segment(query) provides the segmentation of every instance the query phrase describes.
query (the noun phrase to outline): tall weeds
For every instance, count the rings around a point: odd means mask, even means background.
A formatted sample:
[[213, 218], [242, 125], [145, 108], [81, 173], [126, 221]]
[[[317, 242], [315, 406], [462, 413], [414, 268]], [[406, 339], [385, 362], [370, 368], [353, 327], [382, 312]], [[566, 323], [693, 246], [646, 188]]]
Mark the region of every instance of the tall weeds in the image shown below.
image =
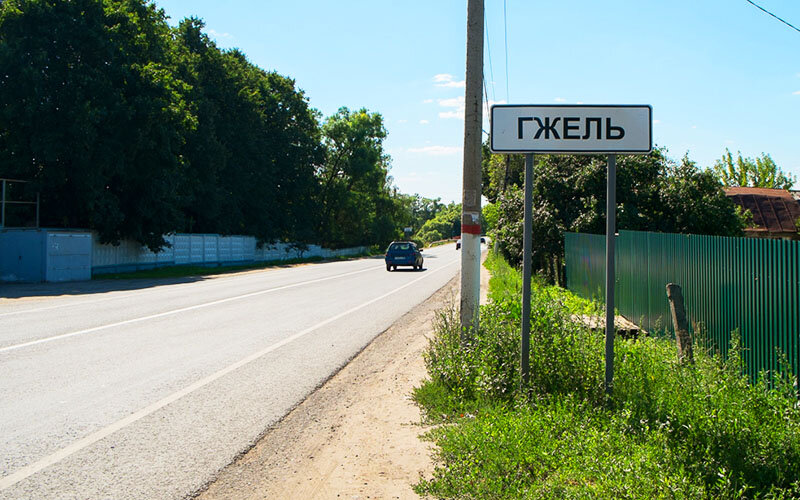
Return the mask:
[[536, 283], [531, 305], [531, 385], [519, 387], [520, 275], [496, 256], [487, 260], [492, 272], [489, 304], [481, 307], [481, 325], [469, 343], [462, 345], [457, 313], [453, 308], [441, 312], [425, 359], [430, 379], [417, 390], [416, 397], [431, 421], [457, 421], [459, 425], [441, 427], [430, 436], [441, 447], [434, 479], [420, 483], [418, 491], [444, 498], [800, 498], [800, 412], [795, 379], [790, 373], [772, 374], [774, 389], [767, 384], [767, 374], [754, 386], [742, 375], [741, 350], [735, 336], [725, 361], [699, 349], [694, 366], [679, 363], [672, 341], [653, 338], [615, 342], [615, 385], [611, 398], [603, 392], [603, 336], [572, 320], [573, 314], [601, 314], [598, 307], [557, 288]]

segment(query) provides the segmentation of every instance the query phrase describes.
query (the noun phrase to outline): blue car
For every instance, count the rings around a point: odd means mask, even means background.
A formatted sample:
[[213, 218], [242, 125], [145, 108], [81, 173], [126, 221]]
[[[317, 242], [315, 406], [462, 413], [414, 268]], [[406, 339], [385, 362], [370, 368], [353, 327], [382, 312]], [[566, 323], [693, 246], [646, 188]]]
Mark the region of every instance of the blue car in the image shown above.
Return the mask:
[[411, 266], [415, 270], [421, 270], [423, 266], [423, 258], [420, 251], [417, 247], [415, 243], [406, 241], [400, 241], [396, 242], [392, 242], [386, 250], [385, 259], [387, 271], [393, 271], [399, 266]]

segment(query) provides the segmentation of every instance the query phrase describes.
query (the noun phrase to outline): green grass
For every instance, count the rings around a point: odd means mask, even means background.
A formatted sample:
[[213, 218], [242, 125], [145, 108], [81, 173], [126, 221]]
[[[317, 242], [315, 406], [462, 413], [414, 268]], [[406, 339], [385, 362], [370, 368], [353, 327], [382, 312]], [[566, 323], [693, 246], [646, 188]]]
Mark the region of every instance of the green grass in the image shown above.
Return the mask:
[[440, 311], [425, 359], [429, 378], [414, 394], [428, 423], [440, 424], [426, 436], [437, 444], [436, 465], [433, 477], [416, 485], [417, 492], [436, 498], [538, 499], [553, 498], [800, 498], [800, 410], [793, 376], [778, 376], [775, 388], [770, 389], [765, 381], [751, 386], [741, 372], [741, 350], [735, 340], [726, 362], [697, 349], [695, 365], [680, 364], [672, 341], [653, 338], [615, 342], [615, 390], [610, 398], [603, 391], [603, 337], [570, 320], [572, 313], [596, 313], [598, 306], [536, 280], [531, 305], [531, 385], [520, 389], [519, 368], [520, 275], [494, 255], [486, 261], [492, 273], [489, 304], [481, 307], [481, 327], [468, 344], [461, 343], [456, 309]]
[[308, 263], [327, 261], [349, 260], [377, 254], [383, 252], [370, 252], [370, 253], [324, 259], [320, 257], [314, 257], [267, 261], [255, 263], [214, 267], [191, 265], [172, 266], [122, 273], [114, 273], [93, 275], [93, 279], [148, 279], [175, 278], [216, 275], [237, 272]]

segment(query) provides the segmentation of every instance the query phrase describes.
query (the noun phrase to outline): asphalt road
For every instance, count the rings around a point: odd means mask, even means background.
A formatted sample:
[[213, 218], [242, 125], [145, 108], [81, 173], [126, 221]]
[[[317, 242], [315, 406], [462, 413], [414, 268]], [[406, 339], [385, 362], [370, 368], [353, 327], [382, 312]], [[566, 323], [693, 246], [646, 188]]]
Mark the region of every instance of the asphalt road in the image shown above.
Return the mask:
[[460, 255], [453, 244], [424, 250], [425, 270], [387, 272], [382, 259], [366, 259], [283, 268], [179, 283], [139, 282], [95, 282], [74, 286], [2, 287], [0, 297], [40, 294], [36, 297], [0, 298], [0, 498], [149, 498], [185, 498], [204, 486], [223, 467], [248, 448], [271, 426], [396, 320], [444, 285], [460, 269]]

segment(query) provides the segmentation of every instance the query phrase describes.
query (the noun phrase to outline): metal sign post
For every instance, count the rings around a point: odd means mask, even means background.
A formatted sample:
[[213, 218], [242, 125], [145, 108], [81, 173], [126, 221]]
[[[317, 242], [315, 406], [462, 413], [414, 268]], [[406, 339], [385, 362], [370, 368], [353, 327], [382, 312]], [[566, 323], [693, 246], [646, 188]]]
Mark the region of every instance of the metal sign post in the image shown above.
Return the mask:
[[608, 154], [606, 257], [606, 298], [605, 375], [605, 390], [610, 393], [613, 384], [614, 332], [614, 285], [615, 281], [614, 240], [616, 229], [616, 154], [648, 154], [652, 148], [652, 108], [648, 105], [496, 105], [491, 107], [490, 118], [491, 122], [490, 147], [494, 153], [526, 153], [523, 252], [522, 330], [521, 349], [521, 383], [524, 388], [529, 382], [531, 269], [532, 237], [532, 185], [534, 153], [567, 154]]
[[521, 345], [521, 383], [523, 388], [527, 386], [529, 381], [530, 324], [532, 248], [532, 194], [533, 172], [534, 154], [525, 154], [524, 195], [523, 252], [523, 273], [522, 306]]
[[616, 223], [616, 155], [610, 153], [608, 157], [607, 190], [607, 213], [606, 236], [606, 289], [605, 293], [606, 307], [605, 352], [605, 375], [604, 384], [606, 393], [610, 394], [612, 390], [613, 378], [615, 327], [614, 329], [615, 277], [615, 245]]

